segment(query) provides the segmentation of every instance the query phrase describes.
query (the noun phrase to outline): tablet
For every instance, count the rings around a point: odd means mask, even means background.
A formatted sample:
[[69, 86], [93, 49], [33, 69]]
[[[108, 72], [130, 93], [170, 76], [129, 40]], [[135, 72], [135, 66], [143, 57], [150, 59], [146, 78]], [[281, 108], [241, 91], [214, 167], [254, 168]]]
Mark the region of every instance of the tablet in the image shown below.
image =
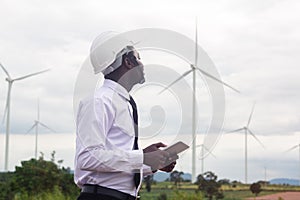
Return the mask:
[[173, 155], [171, 154], [178, 154], [189, 148], [190, 147], [186, 144], [180, 141], [164, 149], [165, 152], [166, 150], [169, 154]]

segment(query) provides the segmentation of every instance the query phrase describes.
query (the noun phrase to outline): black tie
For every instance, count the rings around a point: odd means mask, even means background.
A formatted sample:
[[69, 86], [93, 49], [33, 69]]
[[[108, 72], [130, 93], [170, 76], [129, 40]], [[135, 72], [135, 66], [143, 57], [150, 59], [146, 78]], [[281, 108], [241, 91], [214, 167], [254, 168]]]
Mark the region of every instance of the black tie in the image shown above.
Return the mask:
[[[133, 98], [130, 95], [130, 101], [129, 101], [132, 107], [133, 111], [134, 126], [135, 136], [133, 149], [136, 150], [138, 150], [138, 116], [136, 104]], [[136, 189], [139, 185], [141, 177], [140, 178], [140, 173], [134, 173], [134, 183], [136, 187]]]

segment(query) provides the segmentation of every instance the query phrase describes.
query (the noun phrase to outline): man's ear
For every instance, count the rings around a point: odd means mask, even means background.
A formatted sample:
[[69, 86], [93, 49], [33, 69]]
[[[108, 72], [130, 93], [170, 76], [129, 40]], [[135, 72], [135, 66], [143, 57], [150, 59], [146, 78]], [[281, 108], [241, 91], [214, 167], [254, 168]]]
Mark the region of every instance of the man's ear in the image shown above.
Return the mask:
[[132, 63], [128, 57], [125, 57], [124, 62], [126, 68], [130, 69], [134, 67], [133, 63]]

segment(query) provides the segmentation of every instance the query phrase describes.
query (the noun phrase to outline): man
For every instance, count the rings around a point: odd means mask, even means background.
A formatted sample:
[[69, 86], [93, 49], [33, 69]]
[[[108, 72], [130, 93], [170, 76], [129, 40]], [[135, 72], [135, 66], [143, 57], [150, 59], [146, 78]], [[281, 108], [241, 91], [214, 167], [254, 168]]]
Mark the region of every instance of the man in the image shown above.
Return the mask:
[[[110, 200], [137, 199], [138, 190], [141, 184], [141, 175], [148, 175], [154, 173], [159, 169], [167, 172], [171, 172], [176, 164], [177, 155], [170, 155], [166, 152], [158, 148], [167, 146], [160, 142], [149, 146], [142, 150], [138, 148], [138, 124], [137, 108], [133, 98], [128, 94], [134, 85], [145, 82], [144, 73], [144, 67], [141, 61], [138, 52], [130, 45], [123, 46], [120, 51], [114, 52], [114, 58], [103, 59], [103, 54], [107, 53], [107, 49], [100, 48], [103, 41], [96, 39], [93, 44], [91, 50], [91, 62], [96, 72], [102, 71], [104, 75], [105, 79], [102, 87], [96, 90], [93, 95], [81, 101], [77, 116], [77, 129], [75, 167], [74, 179], [76, 184], [83, 190], [77, 200], [94, 200], [98, 199], [105, 200]], [[105, 66], [103, 70], [98, 68], [101, 67]]]

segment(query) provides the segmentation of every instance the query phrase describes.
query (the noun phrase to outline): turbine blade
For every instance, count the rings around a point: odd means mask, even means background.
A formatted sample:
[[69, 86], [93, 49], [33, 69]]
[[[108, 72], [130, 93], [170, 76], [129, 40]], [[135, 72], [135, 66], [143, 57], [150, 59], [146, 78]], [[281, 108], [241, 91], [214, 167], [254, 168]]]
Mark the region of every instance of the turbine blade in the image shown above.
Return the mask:
[[255, 105], [255, 101], [252, 107], [252, 110], [248, 120], [247, 127], [246, 125], [247, 129], [249, 125], [251, 121], [251, 119], [254, 111]]
[[241, 129], [238, 129], [231, 131], [225, 133], [230, 133], [239, 132], [245, 129], [243, 128], [239, 128]]
[[27, 134], [37, 125], [36, 121], [31, 127], [25, 134]]
[[2, 124], [4, 124], [8, 110], [8, 106], [9, 96], [10, 88], [9, 86], [7, 94], [7, 98], [5, 108], [3, 117], [2, 122]]
[[7, 111], [8, 103], [6, 101], [6, 104], [3, 117], [2, 122], [3, 125], [5, 122]]
[[299, 145], [300, 144], [296, 145], [289, 149], [285, 151], [286, 152], [284, 153], [289, 152], [299, 147]]
[[226, 86], [234, 91], [238, 93], [240, 93], [240, 91], [234, 88], [228, 84], [224, 82], [221, 80], [220, 80], [212, 75], [197, 67], [194, 67], [197, 69], [202, 73], [207, 76], [216, 81]]
[[14, 79], [14, 81], [16, 81], [28, 78], [29, 77], [33, 76], [46, 72], [50, 70], [51, 69], [46, 69], [48, 70], [44, 70], [39, 72], [34, 73], [24, 76]]
[[40, 115], [39, 103], [39, 99], [38, 97], [37, 108], [37, 121], [39, 121]]
[[40, 125], [53, 132], [57, 132], [46, 125], [40, 122], [40, 121], [36, 122], [40, 124]]
[[215, 158], [217, 157], [207, 148], [205, 147], [207, 146], [203, 146], [205, 150], [209, 152], [209, 154], [210, 154]]
[[247, 128], [247, 129], [252, 136], [259, 142], [261, 146], [265, 149], [265, 147], [263, 143], [259, 140], [249, 128]]
[[8, 77], [10, 80], [11, 78], [8, 72], [0, 62], [0, 65], [3, 70]]
[[173, 85], [180, 80], [186, 76], [195, 69], [190, 69], [192, 70], [189, 70], [184, 73], [178, 78], [166, 87], [161, 91], [158, 93], [161, 94], [162, 93]]

